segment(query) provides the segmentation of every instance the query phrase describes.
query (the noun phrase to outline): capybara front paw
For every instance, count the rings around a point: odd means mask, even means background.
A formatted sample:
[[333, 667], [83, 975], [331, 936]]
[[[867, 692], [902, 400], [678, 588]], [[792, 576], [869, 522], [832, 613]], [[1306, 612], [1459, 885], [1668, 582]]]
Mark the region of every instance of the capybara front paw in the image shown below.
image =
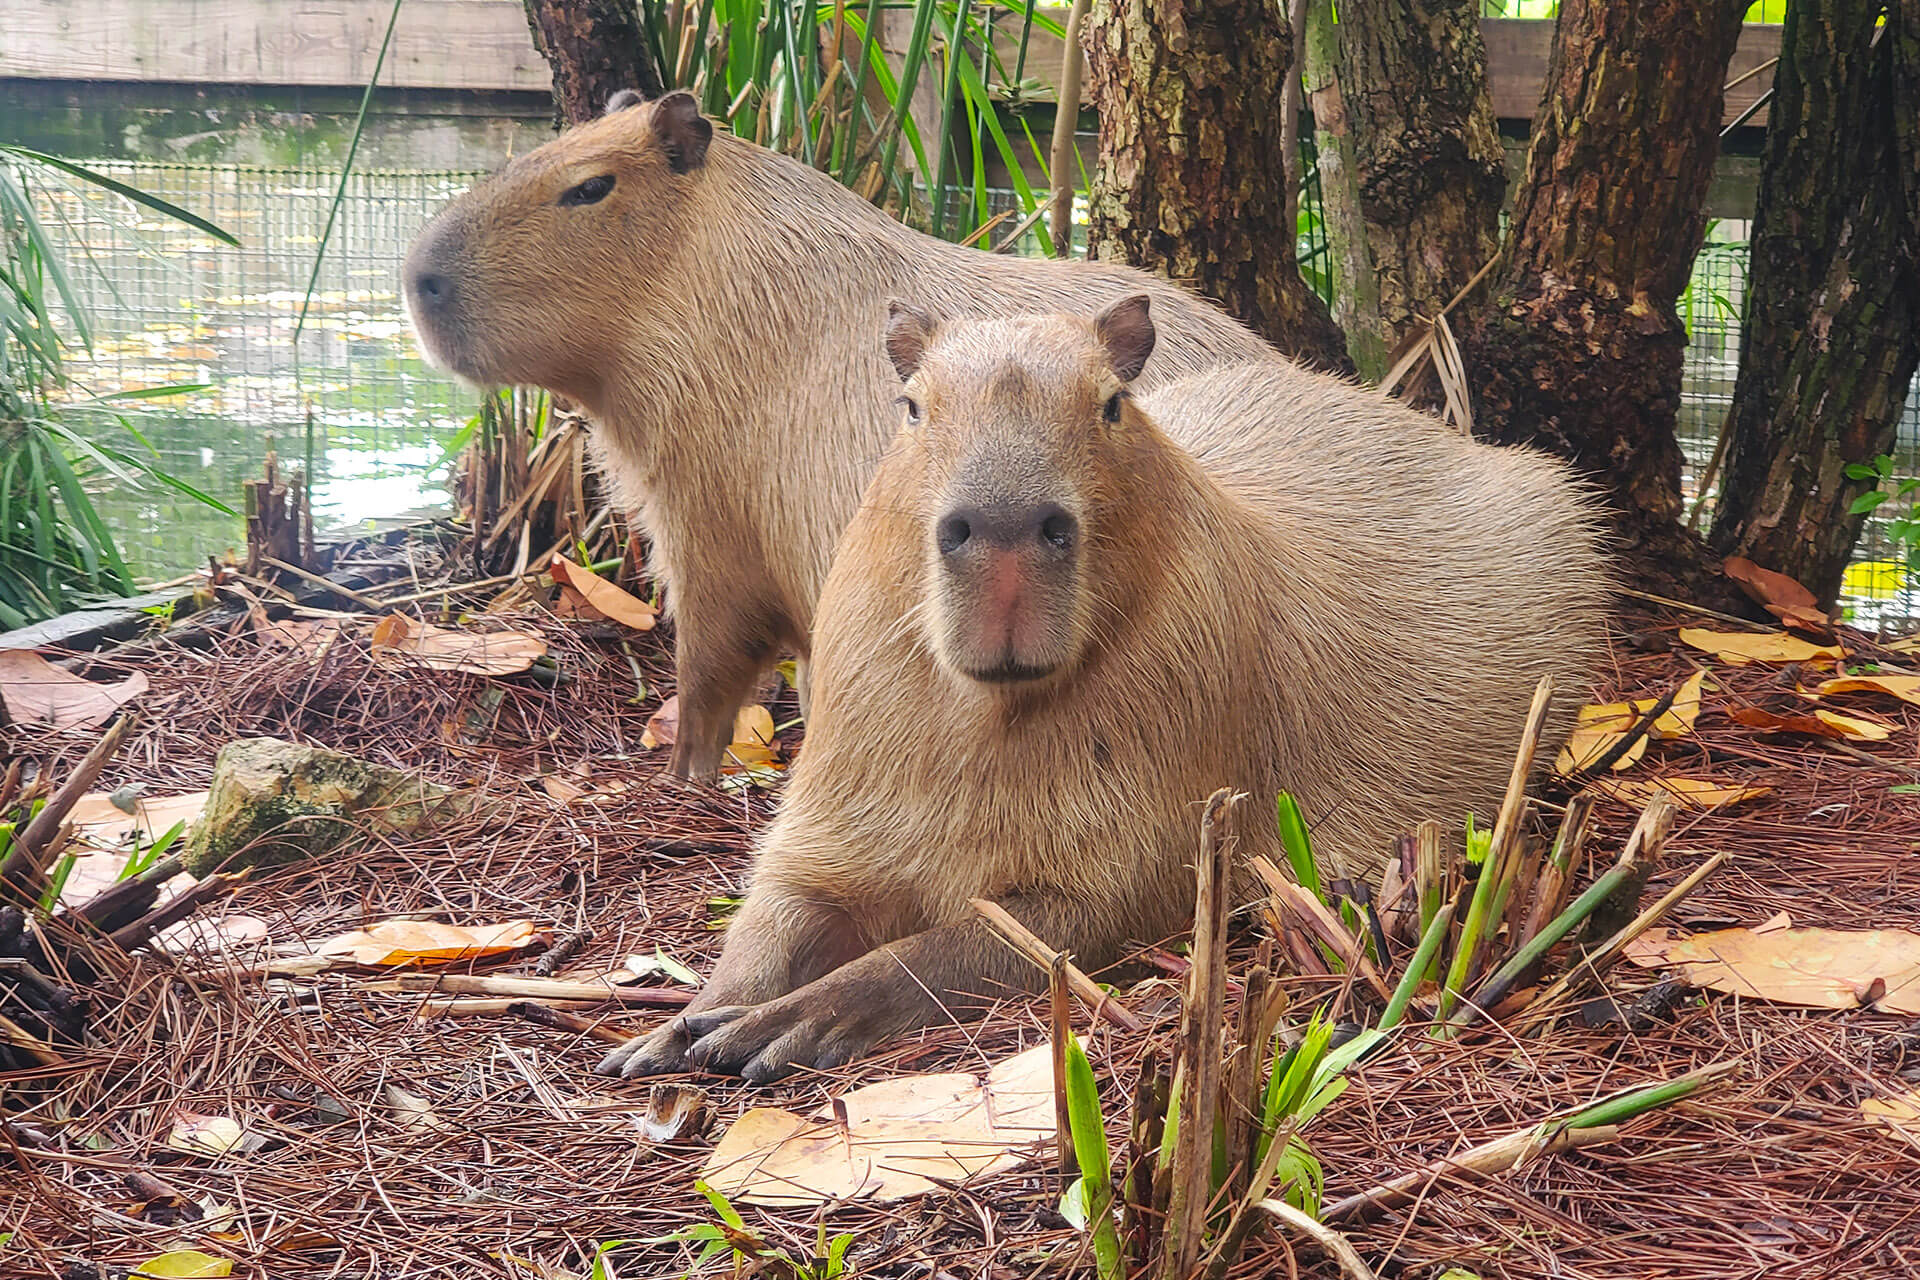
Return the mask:
[[633, 1037], [606, 1055], [595, 1067], [596, 1074], [633, 1079], [688, 1072], [694, 1069], [687, 1056], [693, 1040], [686, 1027], [684, 1017], [676, 1017], [654, 1032]]
[[690, 1061], [709, 1072], [738, 1074], [750, 1083], [771, 1083], [801, 1069], [827, 1070], [844, 1065], [865, 1053], [881, 1036], [860, 1016], [822, 1012], [810, 1002], [790, 996], [747, 1009], [724, 1009], [687, 1017], [688, 1028], [696, 1037], [686, 1055]]

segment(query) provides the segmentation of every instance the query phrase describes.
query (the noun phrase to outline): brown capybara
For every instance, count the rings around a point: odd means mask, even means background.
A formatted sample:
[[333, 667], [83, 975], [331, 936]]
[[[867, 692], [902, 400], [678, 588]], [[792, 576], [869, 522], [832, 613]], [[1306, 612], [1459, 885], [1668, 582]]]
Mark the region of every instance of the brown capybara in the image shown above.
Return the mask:
[[908, 229], [812, 168], [713, 129], [685, 92], [618, 109], [528, 153], [449, 205], [418, 235], [403, 272], [408, 309], [425, 348], [438, 363], [477, 383], [541, 385], [576, 401], [596, 424], [595, 448], [606, 473], [645, 529], [675, 627], [680, 726], [670, 765], [678, 776], [711, 774], [719, 765], [738, 708], [783, 650], [807, 658], [815, 603], [836, 543], [895, 427], [898, 386], [879, 340], [893, 296], [957, 317], [1053, 310], [1090, 314], [1127, 293], [1151, 293], [1161, 338], [1141, 387], [1224, 362], [1281, 357], [1227, 314], [1172, 285], [1121, 265], [1034, 260], [963, 249]]
[[1376, 393], [1274, 361], [1228, 367], [1178, 380], [1136, 400], [1130, 389], [1156, 339], [1146, 297], [1120, 301], [1095, 319], [1052, 316], [937, 324], [911, 308], [895, 315], [887, 345], [904, 380], [903, 425], [846, 533], [820, 599], [809, 732], [714, 973], [680, 1019], [611, 1053], [599, 1069], [634, 1076], [701, 1067], [767, 1080], [798, 1066], [826, 1068], [1039, 976], [974, 918], [969, 898], [992, 898], [1042, 938], [1093, 967], [1190, 926], [1199, 802], [1223, 785], [1252, 794], [1242, 851], [1280, 857], [1271, 804], [1283, 788], [1297, 795], [1331, 872], [1373, 875], [1398, 835], [1423, 819], [1493, 818], [1537, 681], [1550, 672], [1572, 706], [1600, 651], [1608, 581], [1590, 500], [1559, 464], [1533, 452], [1479, 445]]

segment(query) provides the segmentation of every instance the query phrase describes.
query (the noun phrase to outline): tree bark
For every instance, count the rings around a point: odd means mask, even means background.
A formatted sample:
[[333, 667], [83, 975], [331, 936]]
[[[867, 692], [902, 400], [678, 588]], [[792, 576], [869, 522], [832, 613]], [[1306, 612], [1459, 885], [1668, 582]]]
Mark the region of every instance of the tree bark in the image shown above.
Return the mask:
[[650, 100], [664, 93], [662, 77], [648, 48], [637, 7], [632, 0], [523, 0], [535, 48], [545, 57], [552, 69], [556, 110], [559, 122], [577, 124], [602, 114], [609, 97], [622, 90], [634, 90]]
[[1563, 0], [1524, 177], [1492, 296], [1461, 337], [1478, 430], [1496, 443], [1531, 443], [1569, 459], [1595, 483], [1613, 507], [1629, 576], [1664, 594], [1699, 595], [1713, 588], [1703, 572], [1704, 548], [1678, 525], [1682, 459], [1675, 432], [1686, 333], [1674, 307], [1702, 240], [1704, 199], [1718, 149], [1725, 69], [1739, 33], [1745, 0]]
[[1085, 35], [1088, 94], [1100, 118], [1099, 156], [1090, 199], [1089, 253], [1154, 269], [1216, 300], [1282, 350], [1324, 369], [1350, 370], [1341, 331], [1297, 270], [1291, 200], [1284, 183], [1283, 123], [1276, 108], [1293, 64], [1291, 34], [1270, 0], [1095, 0]]
[[1916, 223], [1902, 173], [1896, 118], [1895, 49], [1911, 39], [1898, 12], [1889, 12], [1886, 38], [1875, 41], [1883, 0], [1797, 0], [1788, 10], [1774, 86], [1751, 251], [1747, 306], [1722, 493], [1711, 537], [1716, 550], [1748, 558], [1801, 581], [1825, 604], [1832, 604], [1865, 518], [1848, 509], [1874, 482], [1846, 478], [1844, 467], [1891, 451], [1920, 347], [1916, 334]]
[[1335, 311], [1361, 377], [1376, 382], [1386, 371], [1388, 355], [1418, 322], [1439, 312], [1499, 249], [1499, 213], [1505, 193], [1504, 157], [1486, 79], [1486, 52], [1479, 28], [1479, 0], [1375, 0], [1370, 4], [1342, 6], [1337, 24], [1326, 0], [1315, 6], [1307, 62], [1318, 135], [1323, 206], [1337, 266]]

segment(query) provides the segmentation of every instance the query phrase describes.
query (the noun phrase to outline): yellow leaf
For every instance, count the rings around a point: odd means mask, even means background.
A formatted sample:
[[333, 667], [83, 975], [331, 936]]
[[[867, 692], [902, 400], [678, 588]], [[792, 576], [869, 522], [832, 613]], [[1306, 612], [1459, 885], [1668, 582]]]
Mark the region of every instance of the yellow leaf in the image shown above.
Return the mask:
[[[1669, 710], [1656, 719], [1650, 729], [1652, 735], [1664, 739], [1678, 738], [1692, 732], [1700, 711], [1706, 671], [1698, 671], [1681, 685]], [[1646, 700], [1635, 704], [1641, 714], [1651, 709], [1656, 700]]]
[[1889, 642], [1885, 647], [1898, 652], [1907, 653], [1920, 653], [1920, 635], [1916, 635]]
[[232, 1274], [233, 1261], [190, 1249], [165, 1253], [148, 1260], [129, 1273], [130, 1280], [147, 1276], [156, 1280], [193, 1280], [206, 1277], [224, 1277]]
[[321, 956], [350, 956], [355, 963], [373, 966], [435, 964], [486, 957], [520, 950], [535, 940], [536, 931], [531, 921], [519, 920], [498, 925], [469, 928], [429, 921], [400, 920], [383, 922], [330, 939], [314, 949]]
[[373, 652], [401, 654], [405, 660], [434, 669], [503, 676], [525, 670], [548, 651], [540, 637], [516, 631], [476, 632], [445, 629], [395, 613], [382, 618], [371, 634]]
[[1862, 1100], [1859, 1106], [1863, 1117], [1883, 1127], [1902, 1131], [1920, 1138], [1920, 1092], [1909, 1091], [1901, 1095], [1887, 1099], [1871, 1098]]
[[1846, 931], [1791, 927], [1775, 929], [1730, 929], [1679, 938], [1662, 929], [1652, 930], [1627, 948], [1627, 958], [1645, 967], [1675, 966], [1692, 985], [1798, 1006], [1841, 1009], [1870, 1005], [1884, 1012], [1920, 1016], [1920, 934], [1903, 930]]
[[1818, 686], [1818, 694], [1862, 691], [1881, 692], [1915, 705], [1920, 705], [1920, 676], [1882, 676], [1847, 676], [1827, 680]]
[[655, 627], [657, 612], [653, 606], [635, 597], [616, 584], [557, 554], [550, 565], [550, 573], [556, 581], [574, 590], [594, 609], [605, 616], [637, 630], [646, 631]]
[[1723, 633], [1697, 628], [1681, 628], [1678, 634], [1681, 641], [1690, 647], [1710, 653], [1732, 664], [1741, 665], [1752, 662], [1793, 663], [1832, 661], [1845, 657], [1845, 651], [1838, 645], [1820, 646], [1782, 632], [1756, 633]]
[[1701, 779], [1665, 778], [1646, 780], [1602, 779], [1595, 783], [1597, 789], [1623, 802], [1642, 805], [1657, 795], [1669, 795], [1683, 806], [1703, 810], [1716, 810], [1773, 794], [1771, 787], [1724, 785]]
[[1055, 1126], [1050, 1045], [1043, 1044], [999, 1063], [984, 1075], [962, 1072], [897, 1078], [851, 1091], [839, 1100], [846, 1122], [838, 1123], [832, 1102], [809, 1117], [766, 1106], [749, 1110], [727, 1130], [705, 1164], [703, 1180], [733, 1200], [772, 1206], [801, 1206], [860, 1198], [882, 1203], [934, 1191], [951, 1182], [1024, 1165], [1053, 1140]]
[[238, 1121], [226, 1116], [206, 1116], [183, 1112], [177, 1118], [166, 1140], [166, 1146], [173, 1150], [203, 1156], [222, 1156], [238, 1148], [245, 1140], [245, 1133]]
[[1888, 738], [1892, 731], [1890, 727], [1863, 719], [1816, 708], [1811, 715], [1779, 713], [1756, 707], [1728, 707], [1727, 717], [1737, 723], [1769, 731], [1801, 733], [1818, 737], [1879, 741]]
[[1867, 741], [1883, 741], [1891, 736], [1892, 728], [1884, 724], [1823, 709], [1816, 709], [1814, 713], [1817, 718], [1829, 725], [1842, 731], [1842, 736]]

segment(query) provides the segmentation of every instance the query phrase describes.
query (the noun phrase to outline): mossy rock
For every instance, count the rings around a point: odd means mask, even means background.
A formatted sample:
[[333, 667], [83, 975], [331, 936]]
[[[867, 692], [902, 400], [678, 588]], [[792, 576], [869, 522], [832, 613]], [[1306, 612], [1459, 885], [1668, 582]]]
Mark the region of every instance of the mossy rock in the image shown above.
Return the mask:
[[277, 865], [335, 852], [364, 840], [369, 833], [410, 834], [471, 811], [475, 799], [391, 768], [332, 751], [266, 737], [231, 742], [219, 751], [204, 813], [194, 825], [183, 860], [186, 870], [197, 876], [251, 866]]

